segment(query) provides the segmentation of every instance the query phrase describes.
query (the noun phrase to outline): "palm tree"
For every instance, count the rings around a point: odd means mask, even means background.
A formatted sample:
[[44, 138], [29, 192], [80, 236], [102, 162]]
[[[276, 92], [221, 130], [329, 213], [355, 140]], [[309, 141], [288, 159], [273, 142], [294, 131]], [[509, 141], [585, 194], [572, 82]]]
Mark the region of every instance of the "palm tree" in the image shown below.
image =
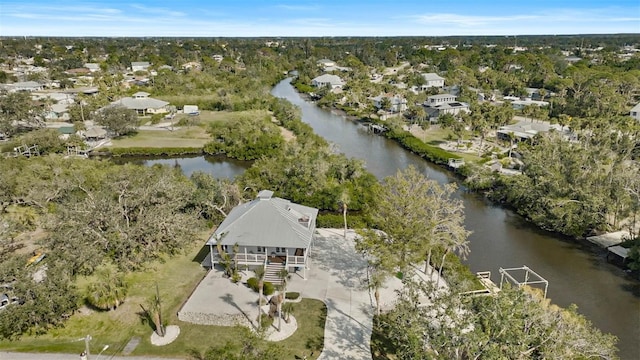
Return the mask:
[[281, 313], [282, 309], [282, 304], [286, 298], [286, 293], [287, 281], [289, 274], [286, 268], [279, 271], [278, 274], [282, 282], [281, 289], [282, 289], [282, 293], [278, 295], [278, 305], [277, 303], [278, 309], [278, 331], [282, 330], [281, 329], [281, 325], [282, 315]]
[[118, 272], [115, 266], [107, 265], [98, 271], [98, 276], [97, 280], [89, 285], [87, 289], [87, 301], [92, 305], [97, 308], [105, 310], [115, 310], [125, 299], [129, 288], [124, 280], [124, 274]]
[[258, 303], [258, 329], [261, 329], [262, 310], [261, 308], [263, 300], [263, 291], [264, 279], [265, 271], [264, 267], [260, 266], [254, 270], [254, 273], [258, 281], [259, 296]]

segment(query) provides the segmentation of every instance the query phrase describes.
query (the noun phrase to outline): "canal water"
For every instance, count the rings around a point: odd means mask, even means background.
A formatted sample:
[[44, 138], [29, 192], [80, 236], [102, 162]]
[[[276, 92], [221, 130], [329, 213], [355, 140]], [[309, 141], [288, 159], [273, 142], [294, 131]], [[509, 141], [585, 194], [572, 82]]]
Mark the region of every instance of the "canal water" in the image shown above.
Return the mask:
[[[473, 272], [490, 270], [495, 283], [501, 280], [497, 269], [527, 266], [549, 281], [548, 297], [556, 304], [564, 307], [576, 303], [579, 311], [603, 331], [616, 335], [619, 339], [619, 346], [621, 359], [640, 359], [640, 284], [630, 278], [620, 269], [606, 262], [603, 252], [565, 240], [558, 236], [539, 230], [511, 211], [491, 203], [480, 196], [466, 192], [461, 188], [457, 195], [464, 200], [467, 229], [474, 231], [469, 240], [471, 252], [466, 262]], [[430, 178], [442, 183], [457, 182], [451, 173], [426, 161], [402, 148], [398, 144], [383, 137], [369, 133], [360, 125], [338, 114], [320, 108], [310, 102], [305, 101], [295, 90], [287, 78], [272, 89], [272, 95], [288, 100], [301, 108], [303, 121], [311, 125], [316, 133], [336, 145], [346, 156], [364, 160], [368, 170], [381, 179], [409, 166], [414, 166]]]
[[[580, 313], [584, 315], [597, 327], [618, 337], [619, 356], [623, 359], [640, 359], [640, 283], [629, 278], [623, 270], [606, 262], [603, 251], [563, 239], [556, 235], [538, 229], [510, 210], [493, 204], [477, 194], [468, 193], [461, 186], [456, 195], [464, 201], [467, 228], [473, 232], [469, 239], [471, 252], [466, 262], [473, 272], [482, 271], [491, 271], [493, 282], [500, 282], [499, 268], [514, 268], [527, 266], [549, 281], [548, 296], [554, 303], [564, 307], [576, 304]], [[301, 108], [303, 121], [311, 125], [316, 133], [334, 144], [346, 156], [364, 160], [368, 170], [380, 180], [412, 165], [427, 176], [443, 184], [458, 181], [451, 173], [440, 167], [433, 165], [402, 148], [396, 143], [381, 136], [371, 134], [363, 127], [339, 114], [319, 108], [313, 103], [305, 101], [295, 90], [288, 79], [277, 84], [272, 91], [273, 96], [284, 98]], [[150, 165], [159, 163], [173, 166], [178, 163], [187, 176], [197, 170], [206, 171], [217, 177], [232, 178], [244, 172], [250, 163], [222, 158], [201, 156], [187, 158], [155, 159], [141, 158], [134, 161]]]

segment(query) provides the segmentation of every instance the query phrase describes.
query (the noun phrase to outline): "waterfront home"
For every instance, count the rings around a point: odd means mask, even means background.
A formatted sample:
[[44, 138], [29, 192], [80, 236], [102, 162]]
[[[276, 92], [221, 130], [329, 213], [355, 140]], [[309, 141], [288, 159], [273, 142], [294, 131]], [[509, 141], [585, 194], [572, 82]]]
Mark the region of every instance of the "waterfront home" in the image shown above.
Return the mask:
[[264, 267], [266, 271], [265, 280], [273, 282], [279, 282], [278, 273], [285, 268], [290, 272], [303, 271], [303, 276], [308, 264], [308, 259], [316, 223], [318, 209], [296, 204], [284, 199], [273, 196], [273, 191], [262, 190], [253, 201], [239, 205], [233, 209], [210, 237], [206, 244], [209, 248], [209, 257], [205, 261], [211, 264], [218, 264], [223, 260], [218, 250], [227, 253], [235, 266], [255, 268]]
[[330, 74], [324, 74], [312, 79], [311, 84], [312, 86], [320, 88], [323, 87], [328, 87], [332, 90], [338, 89], [342, 89], [345, 83], [339, 76]]
[[24, 82], [17, 82], [9, 84], [4, 85], [4, 88], [9, 92], [28, 91], [30, 92], [43, 90], [43, 85], [37, 82], [33, 81], [28, 81]]
[[407, 101], [404, 97], [397, 95], [387, 94], [383, 94], [371, 98], [373, 104], [376, 109], [382, 109], [385, 101], [386, 98], [389, 102], [389, 109], [383, 109], [391, 112], [396, 113], [403, 112], [407, 110]]
[[456, 116], [462, 112], [470, 113], [469, 104], [455, 100], [456, 96], [449, 94], [436, 94], [428, 97], [424, 104], [425, 109], [430, 119], [437, 119], [440, 115], [449, 114]]

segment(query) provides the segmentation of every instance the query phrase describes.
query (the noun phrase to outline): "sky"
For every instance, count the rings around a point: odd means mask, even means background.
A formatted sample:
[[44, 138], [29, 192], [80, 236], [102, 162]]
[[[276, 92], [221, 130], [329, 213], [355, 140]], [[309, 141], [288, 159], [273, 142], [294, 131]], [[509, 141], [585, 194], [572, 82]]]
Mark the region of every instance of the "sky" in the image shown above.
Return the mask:
[[384, 36], [508, 35], [534, 35], [640, 33], [640, 0], [528, 0], [464, 0], [460, 1], [408, 0], [381, 1], [377, 0], [300, 0], [264, 1], [250, 0], [159, 0], [67, 1], [45, 0], [0, 0], [0, 36], [113, 36], [140, 37], [145, 36], [190, 37]]

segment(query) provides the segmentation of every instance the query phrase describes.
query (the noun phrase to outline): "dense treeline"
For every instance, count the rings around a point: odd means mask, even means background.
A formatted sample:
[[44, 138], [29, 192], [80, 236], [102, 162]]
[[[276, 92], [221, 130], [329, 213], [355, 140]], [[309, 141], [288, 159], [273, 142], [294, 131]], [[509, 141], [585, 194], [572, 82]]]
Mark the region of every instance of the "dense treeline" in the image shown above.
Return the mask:
[[[0, 284], [9, 287], [11, 296], [18, 298], [19, 304], [0, 312], [0, 337], [12, 338], [26, 332], [38, 333], [60, 324], [82, 303], [82, 296], [75, 287], [75, 276], [92, 274], [96, 269], [111, 263], [124, 272], [143, 268], [150, 262], [168, 254], [180, 252], [193, 238], [195, 232], [204, 228], [203, 215], [213, 204], [219, 209], [224, 203], [213, 203], [219, 198], [199, 196], [204, 190], [213, 191], [219, 195], [225, 192], [223, 183], [213, 180], [205, 185], [190, 181], [179, 170], [163, 166], [147, 167], [132, 165], [115, 165], [108, 161], [63, 159], [57, 155], [31, 158], [9, 158], [0, 162], [0, 220], [3, 224], [0, 235]], [[22, 250], [37, 249], [46, 254], [46, 267], [32, 265], [24, 267], [31, 254]], [[219, 213], [209, 212], [214, 222], [222, 218]], [[39, 241], [31, 238], [40, 233], [45, 234]]]

